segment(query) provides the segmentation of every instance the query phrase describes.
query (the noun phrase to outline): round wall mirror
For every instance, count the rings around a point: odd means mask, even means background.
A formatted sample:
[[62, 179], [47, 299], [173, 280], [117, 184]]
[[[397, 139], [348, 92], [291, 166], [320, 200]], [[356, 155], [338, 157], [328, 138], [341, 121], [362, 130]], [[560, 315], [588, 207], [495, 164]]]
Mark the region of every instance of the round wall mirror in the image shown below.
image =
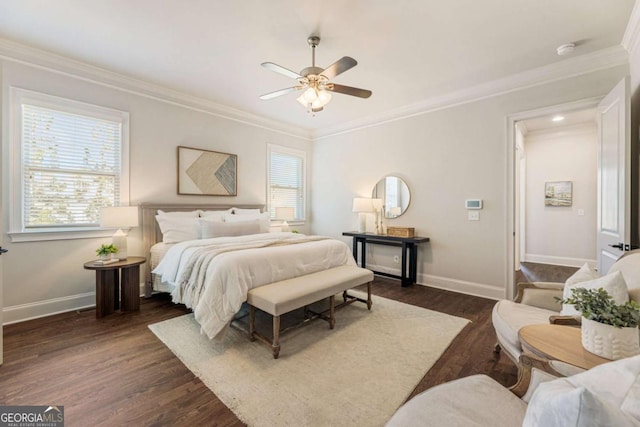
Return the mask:
[[409, 205], [411, 196], [410, 191], [406, 183], [401, 178], [394, 176], [386, 176], [377, 183], [372, 192], [372, 198], [381, 199], [383, 205], [382, 210], [385, 218], [396, 218], [402, 215], [407, 209]]

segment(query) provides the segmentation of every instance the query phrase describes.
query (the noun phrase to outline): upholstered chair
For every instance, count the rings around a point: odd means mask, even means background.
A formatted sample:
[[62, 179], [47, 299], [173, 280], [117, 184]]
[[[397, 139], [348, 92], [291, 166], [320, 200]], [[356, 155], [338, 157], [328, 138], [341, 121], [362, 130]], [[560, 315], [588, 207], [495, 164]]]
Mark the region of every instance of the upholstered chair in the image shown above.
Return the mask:
[[[543, 324], [550, 323], [579, 325], [580, 316], [564, 316], [560, 314], [562, 306], [557, 299], [563, 298], [564, 283], [544, 282], [518, 283], [518, 292], [514, 301], [506, 300], [500, 300], [494, 307], [492, 314], [492, 320], [498, 342], [496, 352], [501, 350], [517, 364], [522, 351], [517, 332], [524, 326], [532, 324]], [[640, 303], [640, 249], [626, 253], [614, 263], [607, 275], [620, 271], [624, 279], [630, 299]], [[575, 369], [568, 372], [575, 373]]]
[[516, 394], [485, 375], [475, 375], [438, 385], [414, 397], [398, 409], [385, 427], [444, 426], [451, 427], [496, 426], [555, 427], [578, 426], [640, 426], [640, 395], [637, 391], [640, 384], [640, 356], [623, 359], [598, 366], [588, 371], [568, 377], [558, 378], [545, 372], [549, 368], [540, 360], [523, 354], [522, 365], [538, 367], [543, 370], [532, 369], [530, 385], [525, 394]]

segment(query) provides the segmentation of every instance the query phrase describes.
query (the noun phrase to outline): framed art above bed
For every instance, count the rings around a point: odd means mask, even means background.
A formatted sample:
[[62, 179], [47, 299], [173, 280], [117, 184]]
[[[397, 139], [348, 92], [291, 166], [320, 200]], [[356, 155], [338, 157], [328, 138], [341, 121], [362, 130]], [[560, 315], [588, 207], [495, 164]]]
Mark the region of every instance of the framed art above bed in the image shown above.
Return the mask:
[[237, 196], [237, 155], [188, 147], [177, 146], [178, 166], [178, 194], [192, 195]]

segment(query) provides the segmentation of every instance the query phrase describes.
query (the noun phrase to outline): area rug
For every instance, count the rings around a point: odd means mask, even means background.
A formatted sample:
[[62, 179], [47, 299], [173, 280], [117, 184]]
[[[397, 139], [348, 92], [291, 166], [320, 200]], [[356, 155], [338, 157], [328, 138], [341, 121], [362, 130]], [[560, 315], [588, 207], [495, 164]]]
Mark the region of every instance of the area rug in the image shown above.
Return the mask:
[[[383, 426], [469, 321], [464, 319], [375, 296], [372, 310], [368, 311], [365, 305], [357, 303], [337, 311], [335, 329], [330, 330], [326, 322], [319, 320], [290, 332], [281, 338], [281, 351], [279, 359], [273, 359], [270, 349], [256, 341], [252, 342], [239, 330], [230, 327], [222, 339], [210, 340], [201, 333], [192, 313], [148, 326], [164, 344], [234, 412], [239, 419], [250, 426]], [[269, 318], [264, 318], [265, 326], [270, 326]]]

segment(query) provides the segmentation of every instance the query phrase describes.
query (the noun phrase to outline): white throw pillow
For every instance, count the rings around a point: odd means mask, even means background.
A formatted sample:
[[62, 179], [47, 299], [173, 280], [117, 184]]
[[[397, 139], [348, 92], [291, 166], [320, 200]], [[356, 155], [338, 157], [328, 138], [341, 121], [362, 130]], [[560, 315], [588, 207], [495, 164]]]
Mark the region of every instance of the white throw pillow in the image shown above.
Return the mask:
[[252, 209], [248, 209], [236, 208], [234, 207], [230, 209], [231, 214], [240, 215], [257, 215], [261, 213], [261, 210], [258, 208]]
[[202, 218], [199, 220], [200, 224], [200, 231], [203, 239], [228, 236], [238, 236], [254, 234], [260, 234], [260, 219], [255, 219], [250, 221], [232, 222], [222, 222], [215, 220], [209, 220], [209, 218]]
[[259, 220], [260, 226], [260, 233], [265, 233], [269, 232], [270, 226], [270, 216], [269, 212], [265, 212], [260, 214], [232, 214], [227, 212], [224, 216], [226, 222], [239, 222], [248, 221]]
[[602, 276], [587, 263], [586, 263], [570, 277], [566, 280], [565, 285], [571, 286], [577, 283], [582, 282], [593, 280], [601, 277]]
[[184, 211], [166, 212], [161, 210], [157, 210], [157, 215], [165, 217], [190, 217], [195, 218], [199, 217], [200, 212], [199, 210], [189, 211]]
[[165, 215], [156, 215], [156, 219], [163, 235], [163, 243], [175, 243], [190, 240], [195, 240], [199, 238], [199, 224], [197, 216], [192, 217]]
[[543, 427], [594, 426], [640, 426], [640, 355], [603, 364], [583, 373], [540, 384], [534, 393], [528, 406], [523, 425], [527, 427], [538, 426]]
[[214, 221], [223, 222], [224, 220], [224, 216], [226, 212], [230, 212], [227, 210], [223, 210], [221, 211], [200, 211], [200, 217], [203, 218]]
[[[602, 288], [607, 291], [609, 295], [613, 297], [614, 301], [618, 304], [623, 304], [629, 300], [628, 290], [623, 276], [621, 272], [617, 271], [606, 276], [591, 280], [574, 283], [570, 285], [566, 283], [563, 292], [563, 298], [568, 298], [572, 296], [571, 290], [575, 288], [596, 289]], [[562, 307], [561, 314], [564, 315], [580, 315], [582, 312], [577, 311], [573, 305], [564, 303]]]

